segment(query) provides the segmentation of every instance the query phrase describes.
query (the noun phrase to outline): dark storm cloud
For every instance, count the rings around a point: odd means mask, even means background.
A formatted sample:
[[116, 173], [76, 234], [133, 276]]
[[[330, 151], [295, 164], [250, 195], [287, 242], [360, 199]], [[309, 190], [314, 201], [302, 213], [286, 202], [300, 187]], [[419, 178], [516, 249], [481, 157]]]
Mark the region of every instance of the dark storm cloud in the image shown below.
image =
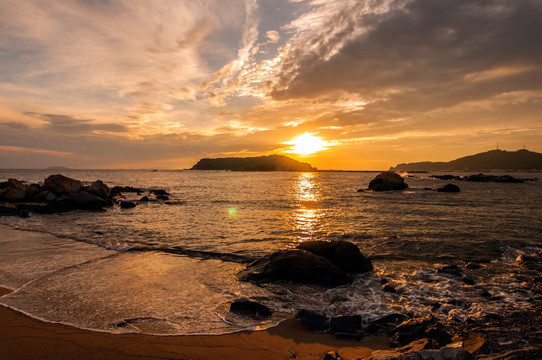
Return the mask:
[[74, 116], [54, 114], [43, 114], [31, 112], [25, 112], [24, 115], [31, 117], [40, 119], [46, 122], [45, 127], [49, 130], [60, 133], [78, 135], [91, 133], [96, 131], [100, 131], [120, 133], [129, 131], [129, 129], [124, 125], [112, 123], [97, 123], [92, 119], [84, 119]]
[[525, 0], [482, 1], [464, 0], [445, 1], [415, 0], [386, 13], [365, 15], [358, 18], [359, 25], [369, 29], [350, 42], [327, 61], [313, 56], [298, 60], [302, 64], [291, 79], [292, 71], [285, 71], [282, 83], [288, 85], [271, 93], [278, 99], [322, 96], [326, 92], [341, 90], [359, 94], [379, 108], [421, 111], [450, 106], [469, 100], [478, 100], [513, 91], [538, 90], [542, 88], [542, 49], [540, 38], [542, 31], [542, 2]]

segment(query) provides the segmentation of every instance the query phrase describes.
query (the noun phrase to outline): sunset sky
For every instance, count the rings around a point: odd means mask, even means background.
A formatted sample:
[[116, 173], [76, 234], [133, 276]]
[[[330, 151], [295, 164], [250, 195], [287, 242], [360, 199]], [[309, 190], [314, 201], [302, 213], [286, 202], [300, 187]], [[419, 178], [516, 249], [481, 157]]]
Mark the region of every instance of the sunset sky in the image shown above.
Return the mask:
[[[253, 156], [279, 153], [310, 163], [321, 169], [386, 169], [400, 162], [449, 160], [499, 147], [506, 150], [525, 148], [542, 153], [542, 1], [538, 0], [388, 0], [373, 1], [353, 0], [163, 0], [68, 0], [62, 1], [0, 0], [0, 168], [43, 168], [51, 165], [78, 168], [189, 168], [202, 157]], [[309, 155], [297, 149], [293, 139], [304, 134], [320, 143]]]

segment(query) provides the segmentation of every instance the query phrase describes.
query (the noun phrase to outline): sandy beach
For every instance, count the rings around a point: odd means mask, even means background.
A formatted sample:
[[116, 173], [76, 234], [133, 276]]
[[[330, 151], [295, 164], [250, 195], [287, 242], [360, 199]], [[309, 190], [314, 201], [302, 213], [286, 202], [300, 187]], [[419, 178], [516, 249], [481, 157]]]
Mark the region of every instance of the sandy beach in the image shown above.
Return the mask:
[[[276, 327], [263, 331], [243, 332], [214, 336], [153, 336], [138, 334], [115, 334], [87, 331], [64, 325], [47, 323], [34, 319], [5, 307], [0, 307], [0, 359], [7, 359], [183, 359], [321, 359], [328, 351], [337, 351], [344, 359], [366, 358], [375, 350], [388, 348], [387, 342], [380, 338], [368, 338], [361, 341], [339, 340], [330, 335], [312, 333], [301, 323], [296, 320], [288, 320]], [[0, 295], [10, 293], [8, 289], [0, 288]]]

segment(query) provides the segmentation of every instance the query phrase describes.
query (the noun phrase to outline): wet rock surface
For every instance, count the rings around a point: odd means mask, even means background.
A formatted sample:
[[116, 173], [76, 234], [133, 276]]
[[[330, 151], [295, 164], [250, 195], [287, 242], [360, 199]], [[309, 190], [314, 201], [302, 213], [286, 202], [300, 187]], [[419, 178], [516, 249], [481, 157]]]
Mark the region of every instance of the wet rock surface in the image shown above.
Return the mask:
[[351, 277], [329, 260], [325, 258], [303, 250], [283, 250], [265, 256], [248, 265], [246, 269], [241, 271], [237, 277], [242, 281], [249, 281], [257, 283], [266, 283], [280, 281], [328, 286], [335, 286], [347, 284], [351, 282]]
[[394, 172], [383, 172], [375, 177], [369, 184], [368, 190], [379, 191], [403, 190], [409, 187], [404, 181], [403, 177], [398, 174]]
[[348, 273], [365, 273], [373, 270], [373, 266], [369, 259], [364, 256], [355, 244], [345, 241], [338, 240], [329, 242], [325, 241], [307, 241], [300, 244], [298, 248], [312, 253], [316, 255], [324, 257], [328, 259], [344, 271]]
[[258, 319], [258, 318], [267, 317], [272, 315], [272, 311], [266, 306], [257, 302], [248, 300], [236, 300], [230, 304], [230, 312], [247, 316]]

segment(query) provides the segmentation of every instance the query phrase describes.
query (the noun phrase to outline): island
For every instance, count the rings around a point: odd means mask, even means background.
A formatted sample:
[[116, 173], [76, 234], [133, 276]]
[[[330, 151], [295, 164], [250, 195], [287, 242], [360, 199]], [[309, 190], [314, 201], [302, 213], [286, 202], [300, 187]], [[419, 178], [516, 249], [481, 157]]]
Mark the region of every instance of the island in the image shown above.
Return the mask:
[[402, 163], [390, 168], [390, 171], [405, 171], [409, 172], [422, 171], [489, 171], [493, 170], [514, 171], [529, 171], [542, 170], [542, 154], [523, 149], [515, 151], [494, 150], [463, 157], [447, 162], [424, 162]]
[[219, 170], [242, 171], [290, 171], [313, 172], [318, 170], [316, 168], [307, 163], [301, 162], [282, 155], [270, 155], [266, 156], [252, 157], [204, 158], [198, 161], [190, 170]]

